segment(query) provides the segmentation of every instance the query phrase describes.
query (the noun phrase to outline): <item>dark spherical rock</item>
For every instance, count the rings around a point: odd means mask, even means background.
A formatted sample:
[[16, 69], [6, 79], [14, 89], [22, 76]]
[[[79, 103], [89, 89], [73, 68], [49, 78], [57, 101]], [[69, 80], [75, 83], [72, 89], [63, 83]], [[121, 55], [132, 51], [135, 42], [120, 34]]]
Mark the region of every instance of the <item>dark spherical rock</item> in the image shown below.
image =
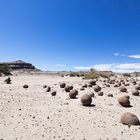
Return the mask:
[[114, 87], [118, 87], [118, 84], [115, 84]]
[[123, 84], [124, 85], [125, 85], [125, 81], [121, 83]]
[[71, 99], [75, 99], [78, 94], [78, 90], [71, 90], [69, 94], [69, 96]]
[[97, 92], [99, 92], [101, 89], [101, 87], [97, 85], [94, 87], [94, 91]]
[[129, 81], [131, 81], [133, 85], [137, 85], [137, 84], [136, 80], [132, 79]]
[[140, 125], [140, 122], [137, 116], [131, 113], [128, 112], [124, 114], [121, 116], [121, 123], [125, 125]]
[[140, 90], [140, 85], [138, 85], [134, 88], [137, 90]]
[[122, 79], [119, 81], [122, 83], [125, 81]]
[[91, 80], [89, 83], [90, 85], [95, 86], [96, 84], [96, 80]]
[[92, 97], [90, 95], [86, 94], [84, 94], [81, 98], [81, 102], [83, 106], [90, 106], [92, 102]]
[[47, 85], [44, 85], [43, 88], [47, 88]]
[[66, 86], [65, 88], [65, 92], [70, 92], [73, 88], [73, 86]]
[[93, 85], [89, 84], [88, 83], [88, 87], [93, 87]]
[[27, 89], [28, 88], [30, 87], [26, 84], [22, 86], [24, 87], [23, 88]]
[[81, 92], [82, 91], [86, 89], [83, 87], [80, 88]]
[[109, 84], [110, 83], [111, 84], [115, 84], [115, 80], [110, 80]]
[[135, 81], [131, 83], [134, 85], [137, 85], [137, 82]]
[[56, 96], [57, 92], [56, 91], [52, 91], [51, 94], [52, 96]]
[[133, 90], [132, 93], [132, 95], [137, 96], [139, 96], [140, 92], [137, 90]]
[[114, 87], [120, 87], [121, 85], [121, 83], [119, 82], [115, 84]]
[[98, 96], [103, 96], [104, 94], [101, 90], [99, 93], [98, 91]]
[[86, 88], [89, 86], [86, 84], [85, 84], [81, 87]]
[[131, 84], [127, 83], [126, 82], [125, 86], [129, 86]]
[[109, 93], [111, 94], [106, 95], [109, 97], [113, 97], [113, 94]]
[[51, 87], [49, 86], [48, 87], [47, 85], [46, 92], [50, 92], [51, 91]]
[[66, 84], [65, 83], [61, 83], [60, 86], [61, 88], [65, 88], [66, 86]]
[[121, 85], [120, 81], [119, 83], [118, 81], [118, 87], [122, 86]]
[[126, 88], [122, 86], [121, 88], [120, 86], [120, 91], [123, 92], [127, 92], [127, 89]]
[[106, 84], [106, 87], [110, 87], [110, 85], [108, 84]]

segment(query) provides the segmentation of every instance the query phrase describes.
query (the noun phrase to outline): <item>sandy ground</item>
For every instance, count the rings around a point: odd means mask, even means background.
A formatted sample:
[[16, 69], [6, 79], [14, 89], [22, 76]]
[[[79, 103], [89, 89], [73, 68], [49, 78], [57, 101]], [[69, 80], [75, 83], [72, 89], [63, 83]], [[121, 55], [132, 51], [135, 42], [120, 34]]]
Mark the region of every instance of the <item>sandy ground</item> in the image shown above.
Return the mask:
[[[96, 96], [96, 98], [93, 98], [93, 105], [96, 106], [88, 107], [83, 107], [80, 102], [80, 96], [93, 90], [93, 88], [86, 89], [85, 91], [79, 91], [78, 99], [69, 99], [68, 93], [64, 92], [64, 90], [59, 87], [59, 83], [64, 82], [68, 84], [73, 85], [75, 89], [79, 89], [81, 84], [86, 83], [86, 81], [79, 78], [65, 78], [54, 76], [36, 76], [34, 75], [30, 76], [12, 76], [12, 84], [8, 85], [3, 82], [6, 77], [0, 77], [0, 140], [140, 140], [140, 126], [133, 126], [129, 128], [125, 126], [120, 123], [120, 118], [122, 114], [126, 112], [130, 112], [136, 114], [140, 119], [140, 97], [135, 97], [130, 94], [133, 88], [132, 84], [128, 89], [129, 93], [120, 93], [119, 89], [111, 87], [112, 88], [103, 88], [102, 91], [106, 94], [102, 97]], [[131, 95], [131, 99], [130, 100], [133, 107], [131, 108], [124, 108], [119, 105], [117, 101], [117, 97], [125, 94]], [[43, 89], [43, 85], [48, 85], [52, 87], [57, 91], [57, 96], [53, 97], [52, 98], [51, 94], [46, 92], [46, 89]], [[22, 88], [24, 84], [29, 84], [29, 89], [26, 90]], [[112, 93], [115, 97], [107, 97], [107, 93]], [[102, 83], [98, 82], [99, 86]]]

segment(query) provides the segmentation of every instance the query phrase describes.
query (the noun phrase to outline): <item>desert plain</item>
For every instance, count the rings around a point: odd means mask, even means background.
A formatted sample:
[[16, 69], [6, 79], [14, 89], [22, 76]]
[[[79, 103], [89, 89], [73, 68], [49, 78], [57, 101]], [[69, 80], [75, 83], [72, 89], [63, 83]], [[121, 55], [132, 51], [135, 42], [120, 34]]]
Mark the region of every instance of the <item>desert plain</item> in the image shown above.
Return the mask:
[[[89, 87], [84, 89], [85, 90], [80, 90], [81, 86], [90, 81], [88, 80], [83, 80], [82, 77], [62, 77], [58, 75], [22, 75], [18, 76], [11, 76], [12, 84], [5, 84], [4, 81], [7, 77], [0, 77], [0, 140], [140, 140], [140, 126], [131, 126], [123, 125], [120, 121], [121, 115], [127, 112], [133, 113], [140, 119], [140, 96], [133, 96], [131, 92], [135, 86], [131, 83], [127, 87], [127, 92], [120, 92], [119, 88], [113, 86], [115, 85], [110, 83], [110, 87], [106, 87], [103, 83], [103, 79], [99, 79], [96, 84], [102, 88], [103, 96], [99, 96], [93, 89], [93, 87]], [[70, 99], [68, 94], [64, 89], [60, 88], [60, 83], [64, 82], [68, 85], [72, 85], [74, 89], [78, 90], [78, 96], [74, 99]], [[94, 92], [94, 97], [92, 99], [92, 106], [83, 106], [80, 99], [83, 94], [89, 94]], [[129, 95], [130, 97], [131, 107], [126, 108], [121, 106], [118, 102], [117, 98], [124, 95]], [[52, 96], [50, 92], [46, 92], [46, 88], [43, 88], [44, 85], [50, 86], [52, 90], [56, 91], [56, 96]], [[30, 87], [26, 89], [23, 87], [26, 83]], [[139, 77], [138, 80], [137, 84], [140, 84]], [[114, 96], [108, 97], [109, 94]]]

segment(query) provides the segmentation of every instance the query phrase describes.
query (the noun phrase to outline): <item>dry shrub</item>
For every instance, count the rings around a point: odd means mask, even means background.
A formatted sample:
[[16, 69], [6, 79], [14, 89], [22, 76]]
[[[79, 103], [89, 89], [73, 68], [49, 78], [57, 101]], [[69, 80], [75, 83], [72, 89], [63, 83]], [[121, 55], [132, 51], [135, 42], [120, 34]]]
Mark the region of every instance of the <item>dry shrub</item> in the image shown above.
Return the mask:
[[93, 73], [89, 72], [91, 73], [88, 73], [84, 75], [84, 79], [96, 79], [100, 76], [96, 73], [92, 72]]
[[10, 68], [9, 67], [5, 65], [4, 67], [4, 65], [0, 65], [0, 76], [2, 74], [7, 75], [11, 75], [10, 70]]

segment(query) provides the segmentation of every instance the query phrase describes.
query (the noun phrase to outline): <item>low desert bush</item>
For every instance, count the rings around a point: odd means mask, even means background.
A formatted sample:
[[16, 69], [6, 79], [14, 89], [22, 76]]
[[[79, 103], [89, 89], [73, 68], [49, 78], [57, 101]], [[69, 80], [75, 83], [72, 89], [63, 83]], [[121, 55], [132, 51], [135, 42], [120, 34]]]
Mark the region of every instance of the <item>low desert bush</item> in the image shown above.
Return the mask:
[[2, 66], [1, 64], [0, 69], [0, 75], [4, 74], [5, 75], [11, 75], [10, 70], [11, 69], [7, 66]]
[[10, 77], [8, 77], [5, 81], [6, 84], [11, 84], [11, 80], [12, 81]]
[[124, 73], [123, 76], [127, 77], [131, 77], [131, 74], [129, 73]]
[[72, 72], [68, 75], [71, 77], [80, 77], [81, 76], [80, 73], [76, 72]]
[[91, 72], [89, 73], [88, 73], [84, 75], [84, 79], [97, 79], [99, 76], [97, 73]]
[[114, 76], [114, 73], [110, 71], [98, 71], [94, 69], [91, 69], [90, 72], [89, 72], [84, 75], [84, 79], [96, 79], [100, 77], [101, 77], [105, 78], [110, 79], [110, 77]]
[[100, 77], [107, 78], [108, 79], [113, 76], [115, 75], [111, 72], [107, 71], [101, 71], [99, 72], [98, 72]]

